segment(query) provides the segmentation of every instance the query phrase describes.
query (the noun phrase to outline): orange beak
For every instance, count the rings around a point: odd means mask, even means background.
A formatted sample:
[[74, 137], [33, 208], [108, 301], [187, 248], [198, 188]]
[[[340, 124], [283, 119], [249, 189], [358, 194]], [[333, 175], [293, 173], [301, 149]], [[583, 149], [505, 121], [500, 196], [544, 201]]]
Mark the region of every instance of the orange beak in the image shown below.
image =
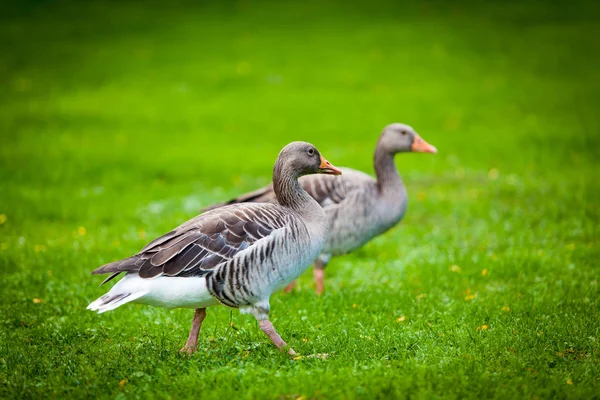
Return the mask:
[[419, 136], [417, 134], [414, 139], [414, 141], [411, 147], [411, 151], [414, 152], [435, 153], [433, 154], [437, 153], [437, 151], [436, 147], [428, 143]]
[[321, 155], [321, 163], [317, 171], [317, 173], [329, 174], [334, 175], [341, 175], [342, 171], [338, 168], [334, 166]]

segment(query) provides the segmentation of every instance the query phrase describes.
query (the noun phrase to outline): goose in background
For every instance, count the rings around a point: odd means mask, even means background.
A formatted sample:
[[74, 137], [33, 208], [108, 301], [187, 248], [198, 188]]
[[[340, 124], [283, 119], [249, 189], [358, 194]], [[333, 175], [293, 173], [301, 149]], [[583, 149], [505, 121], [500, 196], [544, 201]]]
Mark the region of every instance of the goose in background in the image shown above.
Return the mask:
[[[298, 183], [299, 176], [316, 173], [338, 175], [342, 172], [326, 160], [313, 145], [305, 142], [292, 142], [282, 149], [274, 166], [272, 190], [278, 204], [236, 204], [209, 211], [190, 220], [150, 243], [138, 253], [123, 260], [110, 263], [94, 270], [92, 274], [111, 274], [103, 283], [110, 281], [121, 273], [126, 273], [107, 293], [91, 303], [87, 308], [102, 313], [131, 302], [171, 308], [185, 307], [195, 309], [191, 330], [186, 344], [180, 351], [190, 353], [196, 351], [199, 331], [206, 314], [206, 307], [222, 304], [252, 315], [257, 319], [261, 329], [280, 350], [288, 346], [276, 331], [269, 319], [269, 300], [271, 293], [284, 288], [296, 279], [320, 253], [327, 238], [328, 226], [325, 211]], [[289, 354], [296, 354], [290, 347]]]
[[[406, 188], [399, 174], [393, 158], [397, 153], [408, 152], [437, 153], [437, 149], [421, 138], [412, 127], [396, 122], [385, 127], [378, 140], [374, 155], [374, 166], [376, 179], [360, 171], [349, 168], [341, 168], [343, 174], [339, 179], [321, 175], [304, 176], [300, 180], [300, 184], [325, 210], [329, 223], [329, 236], [322, 252], [314, 261], [314, 276], [317, 294], [322, 294], [324, 287], [324, 270], [332, 257], [350, 252], [362, 246], [375, 237], [387, 231], [400, 222], [406, 211], [408, 199]], [[226, 205], [245, 203], [278, 203], [278, 197], [272, 184], [226, 202], [207, 207], [201, 211], [212, 210]], [[293, 283], [285, 290], [291, 290]]]

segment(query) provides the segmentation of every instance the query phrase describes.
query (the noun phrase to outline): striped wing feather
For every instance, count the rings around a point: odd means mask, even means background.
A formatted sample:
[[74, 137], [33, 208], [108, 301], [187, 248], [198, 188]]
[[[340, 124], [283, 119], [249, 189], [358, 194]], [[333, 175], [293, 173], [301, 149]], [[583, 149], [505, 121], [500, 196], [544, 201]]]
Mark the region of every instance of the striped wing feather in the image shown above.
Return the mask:
[[286, 215], [279, 206], [267, 204], [250, 204], [224, 207], [198, 216], [148, 244], [140, 253], [125, 259], [107, 264], [94, 270], [93, 274], [112, 273], [103, 283], [107, 282], [122, 272], [136, 273], [143, 278], [152, 278], [160, 275], [171, 276], [203, 276], [216, 266], [234, 257], [237, 253], [250, 247], [257, 241], [268, 236], [275, 230], [285, 226]]

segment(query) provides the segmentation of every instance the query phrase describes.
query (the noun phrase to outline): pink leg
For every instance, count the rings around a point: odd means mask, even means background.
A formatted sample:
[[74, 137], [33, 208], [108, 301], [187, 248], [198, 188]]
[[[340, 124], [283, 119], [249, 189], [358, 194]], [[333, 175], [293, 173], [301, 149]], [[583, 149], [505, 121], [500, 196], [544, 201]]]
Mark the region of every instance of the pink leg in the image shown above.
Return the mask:
[[292, 291], [296, 284], [296, 281], [293, 281], [293, 282], [289, 284], [289, 285], [284, 288], [284, 292], [288, 293]]
[[196, 351], [198, 339], [199, 332], [203, 321], [206, 315], [206, 308], [196, 309], [194, 315], [192, 323], [192, 327], [187, 341], [185, 346], [180, 350], [180, 353], [186, 353], [190, 354]]
[[[276, 331], [272, 323], [267, 319], [259, 321], [259, 325], [261, 329], [270, 339], [273, 343], [277, 347], [281, 350], [288, 345], [283, 340]], [[290, 347], [288, 353], [291, 355], [296, 355], [296, 352], [292, 349]]]
[[315, 267], [313, 270], [314, 274], [314, 278], [316, 286], [316, 293], [317, 295], [321, 295], [323, 293], [324, 289], [324, 278], [325, 274], [324, 273], [324, 269]]

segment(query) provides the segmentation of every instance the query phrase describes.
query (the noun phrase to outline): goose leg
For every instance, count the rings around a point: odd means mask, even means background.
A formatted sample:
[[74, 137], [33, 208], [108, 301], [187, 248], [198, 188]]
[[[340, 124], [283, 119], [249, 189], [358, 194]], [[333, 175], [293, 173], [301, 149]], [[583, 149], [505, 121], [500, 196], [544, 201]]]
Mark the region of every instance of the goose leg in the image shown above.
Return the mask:
[[284, 288], [284, 292], [287, 293], [291, 292], [295, 286], [296, 284], [296, 280], [294, 280], [294, 281]]
[[[257, 320], [261, 329], [269, 338], [272, 342], [279, 350], [283, 350], [287, 347], [286, 343], [277, 332], [268, 317], [270, 306], [268, 300], [256, 304], [247, 311], [244, 310], [243, 312], [248, 312], [252, 314]], [[287, 354], [294, 355], [298, 354], [290, 347]]]
[[318, 268], [315, 267], [313, 270], [315, 283], [316, 287], [315, 291], [317, 295], [322, 295], [324, 291], [324, 278], [325, 274], [324, 269]]
[[[259, 325], [261, 329], [269, 338], [278, 349], [283, 350], [288, 345], [280, 336], [276, 331], [272, 323], [267, 319], [261, 321], [259, 321]], [[288, 354], [292, 355], [296, 355], [296, 353], [290, 346]]]
[[185, 346], [180, 350], [180, 353], [186, 353], [190, 354], [196, 351], [198, 339], [199, 332], [203, 321], [206, 315], [206, 311], [205, 307], [200, 309], [195, 309], [191, 330], [187, 341]]
[[314, 277], [316, 288], [315, 290], [317, 295], [321, 295], [324, 291], [324, 281], [325, 273], [324, 271], [329, 261], [330, 257], [329, 255], [322, 255], [315, 260], [313, 270]]

